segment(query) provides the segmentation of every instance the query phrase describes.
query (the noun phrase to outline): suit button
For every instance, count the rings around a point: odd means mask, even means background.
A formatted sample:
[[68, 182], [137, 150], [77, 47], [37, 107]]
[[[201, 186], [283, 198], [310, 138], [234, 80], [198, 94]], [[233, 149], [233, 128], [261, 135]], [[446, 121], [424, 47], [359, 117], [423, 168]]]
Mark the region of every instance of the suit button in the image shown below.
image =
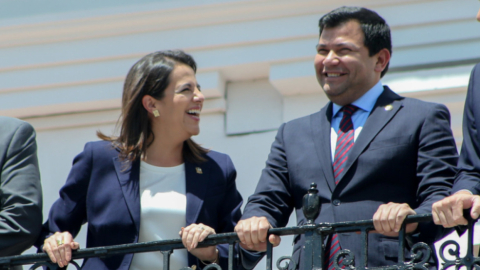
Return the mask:
[[340, 200], [335, 199], [334, 201], [333, 199], [333, 205], [338, 206], [341, 204]]

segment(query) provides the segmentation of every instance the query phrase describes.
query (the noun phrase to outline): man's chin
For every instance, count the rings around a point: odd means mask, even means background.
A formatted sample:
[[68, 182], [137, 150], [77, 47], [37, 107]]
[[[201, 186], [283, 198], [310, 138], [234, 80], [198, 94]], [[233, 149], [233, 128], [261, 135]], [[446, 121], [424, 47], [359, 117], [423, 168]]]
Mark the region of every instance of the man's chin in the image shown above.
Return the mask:
[[333, 88], [329, 86], [324, 86], [323, 89], [325, 93], [328, 97], [334, 97], [342, 95], [345, 91], [341, 90], [343, 89]]

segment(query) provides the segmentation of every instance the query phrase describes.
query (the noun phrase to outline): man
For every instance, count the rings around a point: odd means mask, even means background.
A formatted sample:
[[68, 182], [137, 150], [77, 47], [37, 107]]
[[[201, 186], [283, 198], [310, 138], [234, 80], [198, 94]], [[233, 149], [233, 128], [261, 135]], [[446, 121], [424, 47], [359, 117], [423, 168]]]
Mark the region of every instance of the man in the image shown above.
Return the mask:
[[[480, 108], [478, 107], [480, 103], [480, 62], [474, 68], [471, 74], [464, 110], [463, 125], [463, 141], [458, 166], [459, 172], [456, 178], [451, 193], [452, 195], [434, 204], [432, 208], [433, 219], [436, 224], [440, 224], [446, 227], [451, 227], [459, 225], [466, 225], [467, 221], [463, 216], [463, 209], [472, 208], [470, 212], [471, 216], [475, 219], [479, 217], [480, 211], [480, 184], [480, 133], [478, 129], [480, 118]], [[480, 9], [477, 15], [477, 21], [480, 21]]]
[[[368, 267], [388, 265], [397, 263], [398, 243], [396, 236], [406, 215], [430, 213], [432, 203], [446, 196], [451, 187], [456, 170], [457, 153], [450, 126], [449, 113], [445, 106], [399, 96], [381, 84], [380, 79], [387, 71], [391, 53], [391, 42], [389, 25], [377, 14], [367, 9], [354, 7], [341, 7], [323, 16], [319, 21], [320, 35], [314, 64], [318, 81], [331, 102], [319, 112], [285, 123], [280, 127], [255, 192], [249, 199], [242, 218], [235, 229], [239, 236], [242, 248], [257, 251], [265, 251], [267, 228], [285, 226], [292, 210], [296, 212], [298, 226], [307, 222], [302, 211], [302, 199], [312, 182], [317, 183], [322, 207], [316, 222], [335, 222], [374, 219], [375, 229], [382, 234], [369, 234]], [[355, 233], [343, 233], [330, 237], [325, 243], [328, 257], [332, 257], [341, 249], [350, 249], [358, 259], [362, 249], [360, 235]], [[419, 240], [431, 243], [434, 237], [433, 223], [427, 224], [410, 224], [407, 228], [408, 232], [420, 231]], [[303, 234], [294, 239], [293, 257], [297, 268], [302, 269]], [[243, 252], [244, 266], [249, 267], [253, 265], [251, 253]], [[272, 235], [268, 240], [275, 245], [279, 244], [280, 238]], [[325, 261], [325, 268], [332, 269], [332, 261]]]
[[0, 116], [0, 227], [0, 256], [8, 256], [20, 254], [31, 246], [39, 235], [42, 224], [42, 191], [36, 151], [37, 149], [35, 138], [35, 132], [31, 125], [23, 121], [13, 118]]

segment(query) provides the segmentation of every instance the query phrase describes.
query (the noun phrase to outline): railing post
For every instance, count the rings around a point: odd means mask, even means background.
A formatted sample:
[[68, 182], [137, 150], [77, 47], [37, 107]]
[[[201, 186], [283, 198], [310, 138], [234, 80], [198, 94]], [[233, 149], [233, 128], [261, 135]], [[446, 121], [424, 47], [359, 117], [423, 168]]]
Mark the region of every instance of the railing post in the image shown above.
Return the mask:
[[233, 270], [234, 258], [234, 245], [236, 245], [231, 243], [229, 244], [228, 257], [228, 270]]
[[360, 265], [361, 269], [366, 269], [368, 265], [368, 231], [365, 229], [367, 228], [362, 228], [361, 232], [362, 242], [362, 246], [363, 250], [359, 265]]
[[268, 237], [270, 236], [267, 235], [267, 246], [266, 257], [267, 255], [266, 262], [266, 270], [272, 270], [273, 256], [273, 245], [268, 241]]
[[163, 255], [163, 270], [169, 270], [170, 268], [170, 255], [172, 254], [172, 250], [169, 250], [165, 251], [161, 251], [161, 252]]
[[313, 245], [313, 255], [312, 253], [313, 258], [312, 263], [313, 263], [312, 268], [314, 270], [321, 270], [323, 265], [325, 252], [323, 243], [325, 238], [323, 232], [317, 229], [313, 233], [312, 237]]
[[399, 232], [398, 238], [399, 244], [398, 258], [398, 262], [399, 264], [403, 264], [405, 261], [405, 256], [404, 252], [405, 248], [406, 228], [406, 222], [404, 221]]
[[468, 270], [474, 269], [474, 265], [479, 263], [477, 258], [477, 260], [476, 261], [473, 252], [473, 242], [474, 228], [475, 220], [472, 219], [470, 215], [470, 209], [468, 209], [463, 211], [463, 215], [468, 222], [468, 233], [467, 248], [467, 252], [465, 256], [462, 261]]
[[[303, 254], [303, 262], [305, 269], [322, 269], [323, 261], [323, 234], [314, 229], [306, 232], [305, 235], [305, 244]], [[318, 194], [317, 185], [314, 183], [312, 183], [308, 192], [303, 198], [303, 205], [302, 209], [307, 220], [306, 226], [311, 226], [315, 228], [317, 227], [315, 224], [315, 220], [319, 213], [321, 208], [320, 201]]]

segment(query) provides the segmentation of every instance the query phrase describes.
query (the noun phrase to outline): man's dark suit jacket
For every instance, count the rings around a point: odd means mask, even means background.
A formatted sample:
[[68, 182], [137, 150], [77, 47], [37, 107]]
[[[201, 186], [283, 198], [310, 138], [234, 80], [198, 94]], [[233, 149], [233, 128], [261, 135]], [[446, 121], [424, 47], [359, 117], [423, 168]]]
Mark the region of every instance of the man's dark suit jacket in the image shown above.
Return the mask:
[[42, 218], [42, 191], [37, 156], [37, 147], [35, 139], [35, 132], [32, 126], [26, 122], [14, 118], [6, 117], [0, 117], [0, 256], [8, 256], [21, 254], [25, 250], [32, 246], [41, 231]]
[[[37, 242], [37, 246], [41, 246], [45, 238], [57, 231], [68, 231], [75, 237], [84, 223], [88, 222], [87, 247], [93, 247], [133, 243], [138, 243], [140, 223], [140, 199], [139, 184], [140, 162], [134, 162], [126, 171], [119, 157], [119, 151], [113, 148], [110, 142], [101, 141], [86, 143], [84, 151], [74, 158], [73, 166], [65, 184], [60, 191], [60, 198], [53, 204], [41, 238]], [[185, 225], [196, 223], [203, 223], [213, 228], [217, 233], [232, 232], [241, 215], [242, 198], [236, 188], [235, 180], [236, 176], [236, 171], [229, 156], [211, 150], [205, 157], [207, 161], [201, 164], [185, 163], [187, 208]], [[134, 254], [128, 254], [101, 258], [91, 258], [85, 259], [82, 268], [95, 270], [108, 269], [129, 269]], [[223, 269], [227, 269], [228, 245], [218, 245], [220, 259], [219, 263]], [[201, 268], [205, 266], [196, 258], [189, 253], [188, 266], [196, 265]], [[197, 172], [197, 167], [201, 168], [201, 174]]]
[[[281, 227], [286, 225], [291, 212], [295, 209], [298, 226], [306, 223], [302, 208], [302, 198], [307, 192], [312, 182], [317, 183], [322, 206], [316, 222], [335, 222], [371, 219], [379, 206], [388, 202], [407, 203], [419, 214], [431, 213], [431, 204], [449, 194], [456, 171], [457, 151], [450, 127], [450, 116], [446, 106], [400, 97], [385, 86], [350, 153], [344, 172], [338, 185], [335, 185], [332, 167], [330, 136], [332, 112], [332, 102], [317, 113], [285, 123], [280, 127], [255, 192], [250, 198], [244, 210], [243, 220], [254, 216], [266, 216], [273, 227]], [[396, 264], [398, 253], [398, 239], [373, 233], [369, 235], [368, 267]], [[356, 258], [360, 258], [362, 249], [360, 235], [355, 233], [340, 233], [339, 237], [342, 248], [352, 250]], [[293, 258], [301, 268], [304, 239], [302, 234], [294, 239]], [[434, 237], [431, 223], [419, 225], [421, 240], [431, 243]]]
[[452, 194], [460, 190], [465, 189], [469, 190], [476, 195], [480, 195], [480, 133], [478, 127], [477, 127], [480, 122], [480, 64], [477, 64], [472, 71], [468, 88], [465, 104], [463, 120], [463, 141], [458, 166], [459, 172], [454, 184], [452, 191]]

